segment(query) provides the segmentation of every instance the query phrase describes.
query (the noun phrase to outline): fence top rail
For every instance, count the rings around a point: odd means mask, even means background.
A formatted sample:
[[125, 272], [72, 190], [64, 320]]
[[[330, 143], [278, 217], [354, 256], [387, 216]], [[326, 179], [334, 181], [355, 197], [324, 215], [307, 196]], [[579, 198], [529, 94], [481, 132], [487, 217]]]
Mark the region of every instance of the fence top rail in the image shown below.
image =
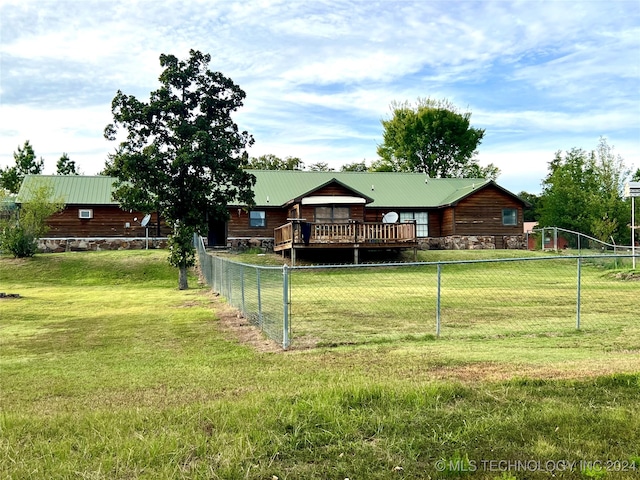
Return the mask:
[[583, 259], [608, 259], [633, 258], [633, 254], [600, 254], [598, 255], [570, 255], [554, 256], [532, 257], [506, 258], [466, 260], [456, 260], [425, 262], [396, 262], [369, 264], [338, 264], [316, 265], [297, 265], [289, 268], [293, 270], [329, 269], [332, 268], [368, 268], [391, 267], [452, 265], [461, 264], [495, 263], [512, 262], [547, 261], [551, 260], [560, 261]]
[[275, 270], [282, 271], [283, 266], [268, 266], [258, 265], [241, 262], [218, 256], [211, 254], [205, 251], [204, 254], [212, 258], [225, 262], [244, 267], [253, 268], [263, 270]]
[[632, 249], [632, 245], [623, 245], [611, 244], [597, 239], [593, 237], [583, 233], [562, 228], [563, 227], [540, 227], [532, 229], [532, 232], [541, 232], [549, 230], [555, 230], [579, 236], [611, 248], [616, 249], [623, 249], [625, 248]]

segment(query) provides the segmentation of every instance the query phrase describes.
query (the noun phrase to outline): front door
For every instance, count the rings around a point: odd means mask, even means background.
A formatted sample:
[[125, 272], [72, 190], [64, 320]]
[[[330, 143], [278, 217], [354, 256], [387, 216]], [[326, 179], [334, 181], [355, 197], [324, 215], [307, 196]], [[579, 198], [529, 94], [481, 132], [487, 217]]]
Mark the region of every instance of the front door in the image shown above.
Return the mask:
[[227, 243], [226, 226], [226, 222], [218, 220], [209, 220], [209, 227], [207, 239], [208, 239], [208, 247], [222, 246], [226, 247]]

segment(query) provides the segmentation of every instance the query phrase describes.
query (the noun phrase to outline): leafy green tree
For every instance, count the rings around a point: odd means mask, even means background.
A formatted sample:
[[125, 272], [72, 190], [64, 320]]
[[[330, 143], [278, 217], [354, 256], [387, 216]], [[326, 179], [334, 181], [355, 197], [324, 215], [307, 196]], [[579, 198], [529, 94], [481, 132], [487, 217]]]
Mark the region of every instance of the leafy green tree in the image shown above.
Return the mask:
[[596, 189], [597, 183], [595, 168], [592, 158], [585, 150], [574, 148], [563, 155], [562, 151], [557, 151], [554, 158], [549, 164], [549, 173], [542, 183], [543, 188], [541, 202], [540, 221], [541, 226], [555, 226], [587, 234], [591, 234], [591, 214], [590, 209], [593, 202], [593, 193]]
[[127, 133], [108, 162], [105, 172], [117, 177], [115, 197], [124, 208], [149, 212], [158, 211], [172, 229], [170, 237], [170, 263], [179, 268], [179, 289], [188, 289], [187, 268], [196, 262], [192, 241], [194, 233], [206, 233], [209, 220], [228, 220], [227, 202], [234, 200], [250, 206], [253, 202], [252, 186], [256, 179], [240, 167], [248, 162], [245, 148], [253, 144], [253, 138], [245, 131], [240, 132], [230, 115], [243, 105], [245, 92], [230, 79], [220, 73], [208, 70], [210, 55], [191, 50], [189, 60], [178, 60], [175, 56], [163, 54], [159, 58], [163, 70], [159, 78], [161, 86], [150, 94], [150, 102], [144, 102], [118, 91], [112, 102], [113, 123], [105, 127], [105, 137], [114, 141], [119, 127]]
[[604, 241], [614, 240], [619, 243], [629, 244], [630, 238], [630, 230], [627, 226], [630, 215], [630, 208], [624, 197], [624, 184], [631, 174], [631, 170], [627, 168], [621, 156], [614, 154], [613, 147], [609, 146], [605, 138], [601, 137], [593, 153], [596, 171], [599, 184], [594, 207], [594, 219], [592, 225], [593, 235]]
[[63, 153], [57, 163], [57, 175], [79, 175], [76, 165], [74, 161], [70, 159], [67, 153]]
[[636, 170], [636, 171], [633, 175], [631, 181], [638, 182], [640, 182], [640, 168]]
[[304, 163], [300, 158], [288, 156], [282, 159], [272, 154], [268, 154], [257, 157], [250, 157], [243, 168], [249, 169], [266, 170], [304, 170]]
[[49, 228], [46, 222], [47, 218], [64, 208], [64, 204], [61, 200], [53, 198], [53, 188], [49, 185], [41, 184], [26, 192], [22, 191], [20, 195], [28, 199], [20, 205], [20, 209], [12, 211], [8, 217], [0, 221], [0, 251], [7, 252], [18, 258], [31, 257], [37, 252], [37, 240], [46, 234]]
[[559, 151], [549, 165], [549, 173], [543, 181], [543, 191], [541, 197], [540, 220], [541, 226], [555, 226], [591, 235], [605, 242], [627, 243], [630, 239], [630, 232], [627, 224], [630, 213], [628, 204], [623, 197], [624, 182], [630, 173], [621, 157], [613, 154], [613, 150], [607, 143], [605, 139], [601, 138], [595, 150], [590, 152], [575, 148], [563, 154]]
[[4, 169], [0, 169], [0, 187], [12, 193], [18, 193], [24, 176], [28, 174], [41, 174], [45, 163], [43, 159], [37, 160], [32, 146], [28, 139], [22, 148], [19, 145], [17, 151], [13, 153], [15, 165]]
[[343, 165], [340, 170], [344, 172], [365, 172], [369, 171], [369, 167], [367, 167], [366, 163], [364, 160], [361, 162], [356, 162]]
[[523, 191], [518, 194], [519, 199], [520, 198], [529, 204], [529, 206], [525, 207], [523, 213], [525, 223], [526, 222], [538, 222], [540, 215], [539, 211], [540, 205], [540, 196], [526, 192], [527, 191]]
[[499, 168], [492, 163], [491, 163], [484, 167], [481, 166], [477, 163], [469, 163], [465, 168], [462, 176], [465, 178], [478, 178], [494, 180], [495, 181], [501, 173]]
[[395, 102], [391, 103], [392, 117], [381, 121], [383, 126], [383, 143], [379, 145], [377, 151], [381, 161], [374, 166], [377, 171], [399, 171], [422, 172], [433, 178], [462, 177], [476, 177], [479, 173], [475, 157], [477, 149], [486, 131], [470, 126], [471, 112], [460, 112], [449, 100], [419, 99], [415, 107], [407, 102], [401, 103]]

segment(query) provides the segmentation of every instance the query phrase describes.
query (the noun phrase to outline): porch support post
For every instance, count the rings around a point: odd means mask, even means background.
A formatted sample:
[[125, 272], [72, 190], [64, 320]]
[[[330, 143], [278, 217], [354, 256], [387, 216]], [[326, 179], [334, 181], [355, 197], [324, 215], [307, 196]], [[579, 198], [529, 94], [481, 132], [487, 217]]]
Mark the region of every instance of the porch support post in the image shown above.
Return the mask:
[[291, 251], [291, 266], [295, 266], [295, 248], [292, 244]]
[[354, 264], [359, 264], [359, 250], [357, 246], [355, 246], [354, 249]]

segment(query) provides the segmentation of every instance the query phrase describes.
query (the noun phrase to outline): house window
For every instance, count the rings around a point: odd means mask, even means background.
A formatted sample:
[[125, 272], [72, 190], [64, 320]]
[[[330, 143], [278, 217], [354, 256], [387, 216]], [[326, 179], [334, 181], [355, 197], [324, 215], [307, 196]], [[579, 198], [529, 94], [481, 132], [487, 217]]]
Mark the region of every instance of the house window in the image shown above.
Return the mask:
[[517, 225], [517, 213], [518, 213], [517, 209], [503, 209], [502, 212], [502, 217], [503, 225]]
[[315, 208], [315, 221], [321, 223], [336, 223], [347, 222], [350, 217], [350, 208], [342, 206], [323, 206]]
[[423, 238], [428, 237], [428, 212], [400, 212], [400, 221], [402, 222], [410, 220], [416, 220], [416, 235]]
[[253, 210], [249, 212], [249, 221], [250, 227], [261, 228], [266, 226], [266, 211], [261, 211]]
[[78, 217], [81, 219], [89, 219], [93, 218], [93, 210], [91, 209], [79, 209], [78, 213]]

